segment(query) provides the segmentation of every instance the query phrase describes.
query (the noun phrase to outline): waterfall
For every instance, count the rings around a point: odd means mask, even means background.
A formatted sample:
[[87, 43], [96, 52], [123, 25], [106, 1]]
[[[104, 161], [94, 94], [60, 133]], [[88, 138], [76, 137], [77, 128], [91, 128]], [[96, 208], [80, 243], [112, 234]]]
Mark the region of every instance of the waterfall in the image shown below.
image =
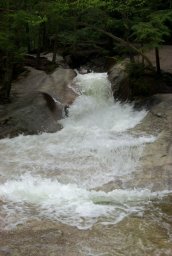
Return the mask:
[[141, 189], [130, 188], [122, 186], [109, 192], [104, 191], [104, 185], [115, 180], [126, 181], [136, 169], [144, 147], [144, 143], [151, 143], [156, 139], [152, 136], [147, 136], [140, 134], [131, 134], [129, 130], [140, 123], [147, 114], [145, 110], [139, 111], [134, 110], [132, 105], [114, 102], [109, 81], [106, 73], [91, 73], [83, 75], [78, 74], [75, 80], [81, 94], [69, 109], [69, 117], [60, 121], [64, 129], [56, 133], [52, 134], [43, 133], [39, 135], [25, 136], [21, 135], [12, 139], [7, 138], [0, 140], [0, 155], [1, 159], [0, 168], [0, 217], [3, 216], [0, 228], [7, 229], [13, 228], [17, 225], [31, 219], [45, 218], [71, 225], [83, 229], [91, 228], [94, 223], [100, 223], [104, 224], [117, 223], [133, 212], [138, 213], [144, 211], [144, 202], [159, 196], [159, 192], [152, 192], [147, 188]]

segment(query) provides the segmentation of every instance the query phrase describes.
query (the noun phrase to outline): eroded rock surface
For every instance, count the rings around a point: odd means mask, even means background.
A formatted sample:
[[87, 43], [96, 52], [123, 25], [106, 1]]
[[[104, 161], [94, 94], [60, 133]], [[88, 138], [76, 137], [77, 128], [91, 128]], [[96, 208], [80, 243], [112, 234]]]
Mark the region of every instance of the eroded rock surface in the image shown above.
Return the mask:
[[108, 74], [108, 79], [110, 80], [111, 84], [111, 86], [114, 98], [117, 99], [124, 101], [128, 100], [131, 96], [131, 90], [129, 86], [128, 78], [128, 74], [126, 70], [126, 66], [128, 62], [129, 61], [124, 61], [114, 65], [109, 69]]
[[[63, 106], [72, 104], [72, 103], [78, 95], [76, 91], [71, 85], [72, 81], [76, 75], [74, 71], [70, 69], [64, 69], [60, 68], [55, 70], [52, 74], [48, 75], [43, 71], [39, 71], [35, 69], [31, 68], [27, 68], [27, 72], [21, 76], [14, 82], [12, 90], [13, 99], [11, 104], [2, 108], [1, 107], [0, 126], [0, 137], [11, 136], [15, 136], [21, 133], [28, 134], [36, 134], [40, 132], [54, 132], [60, 129], [61, 125], [56, 121], [62, 118]], [[51, 111], [51, 106], [50, 108], [49, 103], [41, 92], [47, 93], [49, 95], [57, 102], [61, 102], [57, 106], [56, 111]]]
[[144, 150], [139, 167], [144, 171], [140, 172], [136, 171], [134, 175], [135, 183], [136, 186], [143, 187], [145, 183], [153, 190], [157, 191], [166, 190], [171, 190], [172, 186], [172, 94], [159, 94], [152, 97], [152, 101], [158, 102], [151, 107], [148, 114], [142, 123], [135, 128], [135, 131], [153, 135], [155, 136], [155, 141], [150, 144], [146, 144]]
[[[70, 226], [54, 221], [50, 221], [43, 219], [39, 221], [35, 219], [18, 226], [13, 230], [0, 231], [0, 240], [1, 244], [0, 251], [0, 255], [24, 256], [43, 256], [47, 255], [56, 256], [77, 256], [100, 255], [107, 255], [111, 256], [118, 255], [138, 255], [142, 256], [147, 255], [155, 256], [160, 254], [170, 256], [172, 253], [171, 235], [172, 225], [171, 221], [172, 211], [172, 197], [169, 195], [156, 202], [156, 200], [146, 206], [145, 212], [141, 215], [133, 213], [122, 221], [116, 224], [107, 225], [95, 224], [92, 228], [85, 230], [80, 230], [75, 227]], [[120, 179], [104, 186], [100, 189], [107, 191], [119, 188], [149, 188], [153, 191], [171, 190], [172, 184], [172, 94], [166, 94], [164, 95], [155, 95], [152, 99], [153, 105], [149, 106], [149, 111], [143, 122], [129, 132], [140, 135], [141, 134], [148, 136], [155, 136], [155, 141], [145, 145], [140, 163], [130, 179], [125, 181]]]

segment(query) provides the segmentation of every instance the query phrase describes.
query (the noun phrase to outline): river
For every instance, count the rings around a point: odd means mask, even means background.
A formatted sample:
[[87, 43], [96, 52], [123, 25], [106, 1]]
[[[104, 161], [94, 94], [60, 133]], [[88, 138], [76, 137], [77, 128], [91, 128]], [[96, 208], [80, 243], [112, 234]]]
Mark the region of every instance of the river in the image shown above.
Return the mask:
[[[143, 169], [138, 168], [145, 144], [155, 142], [156, 136], [135, 133], [134, 129], [144, 118], [147, 114], [146, 110], [136, 111], [131, 104], [122, 104], [114, 101], [106, 73], [90, 73], [83, 75], [79, 74], [74, 80], [81, 95], [74, 102], [69, 111], [69, 117], [60, 121], [63, 127], [61, 131], [51, 134], [44, 133], [39, 135], [26, 136], [22, 135], [12, 139], [7, 138], [0, 140], [0, 216], [1, 220], [0, 229], [5, 232], [16, 230], [18, 226], [26, 225], [28, 221], [38, 221], [45, 220], [60, 223], [77, 228], [83, 232], [98, 228], [99, 232], [102, 228], [108, 236], [109, 250], [105, 246], [99, 249], [102, 239], [96, 235], [97, 243], [96, 249], [91, 249], [91, 244], [84, 243], [80, 255], [172, 255], [172, 250], [170, 246], [172, 238], [171, 234], [168, 214], [162, 211], [161, 203], [163, 197], [168, 201], [171, 194], [170, 190], [155, 191], [145, 185], [141, 187], [135, 186], [132, 174]], [[158, 232], [162, 250], [157, 245], [154, 240]], [[113, 189], [107, 188], [110, 183], [114, 184]], [[165, 239], [161, 235], [161, 228], [165, 234]], [[117, 229], [116, 235], [111, 231]], [[153, 236], [149, 240], [148, 233]], [[128, 254], [124, 251], [130, 248]]]

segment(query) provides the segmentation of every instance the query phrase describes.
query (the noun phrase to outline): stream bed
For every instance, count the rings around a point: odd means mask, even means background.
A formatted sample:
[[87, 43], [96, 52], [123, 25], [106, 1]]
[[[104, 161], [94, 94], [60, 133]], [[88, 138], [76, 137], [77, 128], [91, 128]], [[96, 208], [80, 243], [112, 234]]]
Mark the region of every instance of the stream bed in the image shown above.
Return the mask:
[[47, 226], [51, 226], [70, 231], [63, 231], [68, 237], [68, 243], [63, 244], [62, 240], [57, 250], [57, 241], [49, 248], [51, 241], [47, 242], [47, 247], [42, 251], [36, 252], [33, 248], [17, 251], [16, 243], [10, 242], [17, 255], [62, 255], [69, 256], [86, 255], [90, 256], [107, 255], [111, 256], [126, 255], [172, 255], [172, 224], [171, 193], [170, 189], [158, 190], [152, 189], [150, 185], [138, 186], [133, 174], [141, 170], [140, 161], [145, 145], [153, 143], [158, 138], [149, 134], [134, 132], [134, 128], [144, 119], [147, 114], [146, 110], [138, 111], [134, 110], [131, 104], [122, 104], [114, 102], [109, 81], [106, 73], [91, 73], [83, 75], [78, 74], [75, 79], [80, 95], [69, 109], [69, 117], [60, 121], [63, 127], [61, 131], [51, 134], [45, 133], [38, 135], [27, 136], [21, 135], [12, 139], [7, 138], [0, 140], [0, 231], [9, 242], [8, 234], [15, 234], [16, 238], [24, 235], [26, 230], [23, 234], [16, 230], [22, 229], [29, 224], [33, 230], [37, 223]]

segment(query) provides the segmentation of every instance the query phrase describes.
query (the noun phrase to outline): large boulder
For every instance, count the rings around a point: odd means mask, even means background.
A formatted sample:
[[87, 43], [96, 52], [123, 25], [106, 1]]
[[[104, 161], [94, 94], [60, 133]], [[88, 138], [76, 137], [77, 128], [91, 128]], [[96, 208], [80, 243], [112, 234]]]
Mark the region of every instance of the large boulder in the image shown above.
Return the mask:
[[145, 66], [141, 63], [135, 62], [137, 63], [130, 63], [127, 59], [123, 61], [114, 65], [109, 69], [108, 73], [108, 77], [111, 83], [112, 90], [114, 98], [121, 101], [132, 101], [139, 100], [143, 98], [151, 96], [158, 93], [171, 93], [172, 91], [171, 80], [172, 82], [172, 74], [162, 71], [160, 75], [156, 73], [155, 70]]
[[0, 137], [11, 136], [15, 136], [21, 133], [28, 134], [36, 134], [42, 132], [54, 132], [59, 130], [62, 126], [57, 121], [64, 117], [65, 111], [65, 106], [72, 104], [75, 99], [78, 95], [77, 91], [75, 89], [71, 84], [76, 74], [73, 70], [69, 69], [57, 69], [51, 74], [47, 74], [43, 71], [41, 71], [31, 68], [27, 68], [27, 72], [21, 76], [14, 82], [12, 92], [13, 98], [12, 103], [5, 107], [3, 112], [1, 109], [0, 126]]
[[131, 89], [129, 85], [129, 79], [127, 70], [126, 66], [127, 68], [128, 61], [126, 60], [127, 61], [123, 61], [112, 66], [111, 67], [108, 72], [108, 78], [111, 83], [111, 86], [114, 98], [123, 101], [125, 101], [131, 98]]

